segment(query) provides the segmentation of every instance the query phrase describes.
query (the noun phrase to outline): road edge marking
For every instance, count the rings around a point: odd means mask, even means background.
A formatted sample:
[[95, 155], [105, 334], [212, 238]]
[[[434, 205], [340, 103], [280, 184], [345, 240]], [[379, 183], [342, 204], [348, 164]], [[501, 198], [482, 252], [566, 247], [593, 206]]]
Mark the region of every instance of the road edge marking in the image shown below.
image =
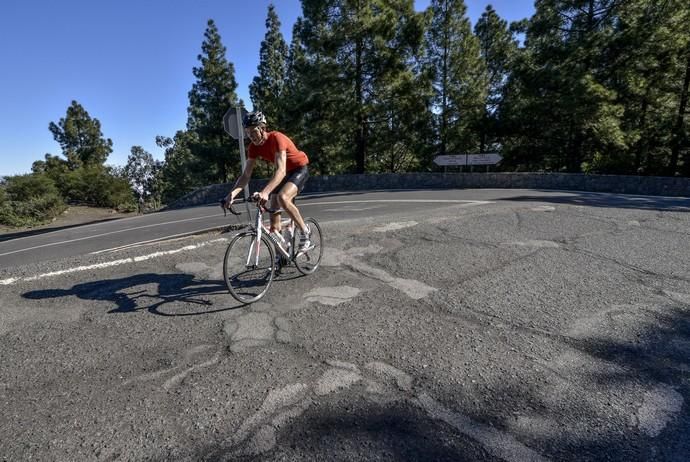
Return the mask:
[[30, 282], [61, 275], [112, 267], [130, 263], [136, 263], [145, 261], [151, 259], [174, 254], [190, 250], [194, 250], [210, 244], [228, 240], [225, 238], [220, 238], [196, 244], [190, 245], [167, 251], [155, 252], [151, 254], [134, 257], [130, 257], [113, 261], [82, 266], [25, 277], [17, 277], [0, 280], [0, 285], [5, 286], [12, 285], [21, 282]]

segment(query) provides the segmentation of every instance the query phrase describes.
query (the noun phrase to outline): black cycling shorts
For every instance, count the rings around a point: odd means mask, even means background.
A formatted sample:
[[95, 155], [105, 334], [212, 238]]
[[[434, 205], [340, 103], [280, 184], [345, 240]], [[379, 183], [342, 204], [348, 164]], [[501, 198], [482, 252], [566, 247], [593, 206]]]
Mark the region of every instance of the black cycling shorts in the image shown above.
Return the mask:
[[305, 185], [309, 175], [308, 171], [308, 167], [306, 166], [299, 167], [287, 172], [284, 178], [281, 182], [270, 194], [278, 194], [285, 184], [289, 182], [294, 183], [300, 193], [302, 191]]

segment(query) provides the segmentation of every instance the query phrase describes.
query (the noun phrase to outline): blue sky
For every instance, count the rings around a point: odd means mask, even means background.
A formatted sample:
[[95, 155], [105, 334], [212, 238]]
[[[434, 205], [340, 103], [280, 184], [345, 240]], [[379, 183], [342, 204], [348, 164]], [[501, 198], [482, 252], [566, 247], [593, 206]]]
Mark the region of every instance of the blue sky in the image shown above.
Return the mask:
[[[4, 0], [0, 17], [0, 61], [3, 65], [0, 74], [0, 176], [29, 173], [33, 161], [43, 159], [45, 153], [62, 154], [47, 126], [63, 117], [72, 100], [76, 100], [95, 118], [99, 119], [104, 137], [112, 139], [114, 146], [107, 164], [124, 165], [133, 145], [140, 145], [159, 159], [163, 158], [162, 150], [155, 145], [156, 135], [171, 136], [186, 125], [187, 95], [194, 81], [191, 68], [197, 66], [207, 20], [215, 20], [227, 51], [227, 59], [234, 63], [239, 95], [249, 105], [248, 87], [256, 73], [260, 45], [265, 33], [265, 19], [269, 0], [62, 0]], [[510, 21], [528, 17], [533, 13], [533, 0], [465, 0], [473, 25], [488, 3], [492, 4], [500, 16]], [[274, 0], [285, 40], [289, 43], [293, 24], [301, 12], [300, 0]], [[428, 6], [430, 0], [415, 0], [416, 10], [422, 10]]]

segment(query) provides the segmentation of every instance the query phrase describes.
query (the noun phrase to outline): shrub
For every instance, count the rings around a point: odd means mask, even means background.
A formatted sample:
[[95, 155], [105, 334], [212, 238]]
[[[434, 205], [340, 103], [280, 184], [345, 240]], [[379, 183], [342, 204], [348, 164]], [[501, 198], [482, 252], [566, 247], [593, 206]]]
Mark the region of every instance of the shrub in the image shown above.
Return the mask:
[[59, 196], [59, 192], [54, 182], [44, 174], [27, 174], [25, 175], [19, 175], [8, 177], [5, 188], [9, 200], [14, 201], [23, 201], [44, 196], [55, 195]]
[[93, 167], [77, 169], [68, 173], [64, 176], [64, 182], [61, 188], [68, 199], [70, 201], [101, 207], [116, 208], [120, 210], [136, 210], [136, 204], [129, 184], [126, 179], [111, 175], [104, 168]]
[[67, 207], [60, 195], [56, 193], [51, 193], [36, 197], [32, 197], [23, 201], [6, 201], [0, 204], [0, 223], [5, 225], [14, 227], [33, 226], [41, 224], [50, 221], [65, 211]]
[[44, 174], [27, 174], [7, 177], [5, 183], [0, 189], [0, 223], [14, 227], [39, 225], [53, 219], [65, 210], [66, 206], [54, 182]]

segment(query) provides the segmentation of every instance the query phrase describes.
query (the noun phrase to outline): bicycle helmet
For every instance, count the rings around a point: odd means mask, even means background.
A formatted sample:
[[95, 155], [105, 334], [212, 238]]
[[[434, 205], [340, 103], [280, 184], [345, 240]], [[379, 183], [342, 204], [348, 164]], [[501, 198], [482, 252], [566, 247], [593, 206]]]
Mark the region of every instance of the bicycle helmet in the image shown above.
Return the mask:
[[262, 124], [266, 124], [266, 118], [264, 114], [260, 111], [253, 111], [255, 112], [250, 112], [244, 115], [243, 120], [243, 127], [247, 128], [257, 126]]

